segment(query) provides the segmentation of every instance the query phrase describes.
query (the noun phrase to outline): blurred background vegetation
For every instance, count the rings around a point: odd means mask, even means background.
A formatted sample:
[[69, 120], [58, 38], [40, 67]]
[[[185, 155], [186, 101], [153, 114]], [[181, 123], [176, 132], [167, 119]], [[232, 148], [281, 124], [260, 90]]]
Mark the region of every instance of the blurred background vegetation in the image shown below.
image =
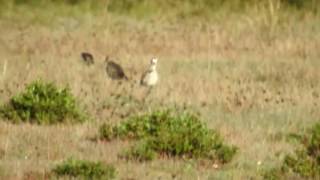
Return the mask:
[[109, 12], [123, 15], [127, 15], [138, 18], [155, 17], [167, 17], [169, 18], [176, 17], [180, 19], [194, 17], [209, 18], [215, 14], [228, 13], [226, 14], [235, 13], [242, 13], [250, 11], [268, 10], [269, 11], [279, 11], [288, 13], [309, 14], [317, 15], [319, 13], [320, 5], [320, 1], [316, 0], [240, 0], [178, 0], [174, 1], [170, 0], [155, 1], [141, 0], [107, 0], [103, 1], [93, 0], [0, 0], [1, 9], [11, 9], [17, 7], [31, 6], [35, 8], [39, 7], [42, 8], [50, 8], [58, 6], [67, 6], [71, 8], [76, 7], [90, 12]]

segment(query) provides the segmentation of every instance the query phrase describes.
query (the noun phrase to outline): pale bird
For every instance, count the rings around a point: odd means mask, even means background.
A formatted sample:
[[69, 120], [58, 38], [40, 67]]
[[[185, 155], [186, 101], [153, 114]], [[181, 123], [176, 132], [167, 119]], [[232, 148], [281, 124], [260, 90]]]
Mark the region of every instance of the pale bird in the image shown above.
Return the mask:
[[123, 79], [128, 80], [128, 78], [125, 74], [121, 66], [113, 61], [109, 59], [108, 55], [105, 60], [106, 64], [107, 64], [106, 66], [106, 70], [107, 74], [111, 79], [116, 80], [121, 80]]
[[148, 86], [152, 87], [152, 86], [156, 85], [159, 79], [158, 74], [156, 68], [157, 63], [158, 59], [156, 58], [152, 58], [150, 62], [150, 66], [148, 70], [142, 75], [140, 83], [141, 85]]

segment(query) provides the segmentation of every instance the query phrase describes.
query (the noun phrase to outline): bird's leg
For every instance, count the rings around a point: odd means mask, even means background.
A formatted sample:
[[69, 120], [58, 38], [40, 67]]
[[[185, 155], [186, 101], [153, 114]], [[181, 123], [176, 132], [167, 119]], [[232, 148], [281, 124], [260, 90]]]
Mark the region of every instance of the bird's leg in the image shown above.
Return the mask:
[[118, 81], [116, 85], [115, 91], [119, 94], [123, 94], [122, 90], [123, 92], [123, 86], [122, 81]]
[[153, 87], [152, 86], [148, 88], [147, 96], [149, 96], [151, 94]]
[[143, 100], [143, 103], [146, 104], [147, 100], [147, 99], [151, 94], [153, 87], [149, 87]]

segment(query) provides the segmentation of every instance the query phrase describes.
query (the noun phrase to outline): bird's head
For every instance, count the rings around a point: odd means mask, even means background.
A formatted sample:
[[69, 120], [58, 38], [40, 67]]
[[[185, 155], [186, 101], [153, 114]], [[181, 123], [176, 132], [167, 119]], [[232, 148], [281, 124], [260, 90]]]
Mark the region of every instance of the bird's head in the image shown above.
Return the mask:
[[152, 66], [153, 65], [156, 65], [158, 60], [158, 58], [152, 58], [150, 62]]

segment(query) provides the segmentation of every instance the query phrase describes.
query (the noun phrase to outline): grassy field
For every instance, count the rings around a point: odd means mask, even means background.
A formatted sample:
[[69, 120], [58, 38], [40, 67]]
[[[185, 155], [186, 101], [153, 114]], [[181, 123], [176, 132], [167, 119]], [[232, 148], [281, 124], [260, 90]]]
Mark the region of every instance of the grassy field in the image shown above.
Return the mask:
[[[98, 7], [85, 3], [78, 6], [69, 6], [62, 4], [55, 4], [31, 7], [27, 5], [17, 5], [10, 3], [2, 5], [0, 24], [0, 103], [4, 104], [14, 95], [22, 91], [28, 83], [40, 78], [54, 82], [60, 86], [69, 86], [73, 94], [81, 101], [81, 105], [90, 116], [90, 120], [83, 124], [71, 125], [54, 125], [14, 124], [0, 120], [0, 179], [45, 179], [48, 171], [58, 163], [70, 157], [82, 159], [103, 161], [114, 165], [118, 172], [117, 179], [261, 179], [262, 171], [280, 166], [283, 156], [293, 150], [293, 144], [287, 141], [288, 134], [303, 132], [320, 119], [320, 16], [312, 11], [284, 10], [280, 3], [271, 0], [265, 5], [248, 7], [245, 11], [230, 13], [221, 10], [203, 17], [196, 14], [180, 13], [176, 9], [165, 15], [159, 15], [162, 11], [157, 11], [155, 15], [144, 14], [144, 6], [131, 10], [136, 16], [112, 9], [97, 10]], [[92, 140], [97, 134], [100, 125], [106, 122], [116, 123], [131, 115], [174, 104], [191, 107], [200, 113], [202, 118], [210, 127], [218, 130], [227, 142], [240, 148], [236, 156], [230, 163], [218, 168], [203, 166], [194, 160], [184, 160], [177, 158], [165, 158], [147, 162], [135, 162], [119, 159], [117, 154], [131, 143], [125, 141], [97, 142]], [[158, 57], [160, 80], [143, 106], [138, 105], [144, 97], [147, 89], [138, 85], [140, 76], [147, 66], [151, 57]], [[104, 60], [107, 54], [122, 65], [130, 79], [130, 83], [117, 84], [106, 76]], [[96, 63], [89, 67], [81, 62], [80, 53], [84, 51], [91, 52], [95, 57]]]

